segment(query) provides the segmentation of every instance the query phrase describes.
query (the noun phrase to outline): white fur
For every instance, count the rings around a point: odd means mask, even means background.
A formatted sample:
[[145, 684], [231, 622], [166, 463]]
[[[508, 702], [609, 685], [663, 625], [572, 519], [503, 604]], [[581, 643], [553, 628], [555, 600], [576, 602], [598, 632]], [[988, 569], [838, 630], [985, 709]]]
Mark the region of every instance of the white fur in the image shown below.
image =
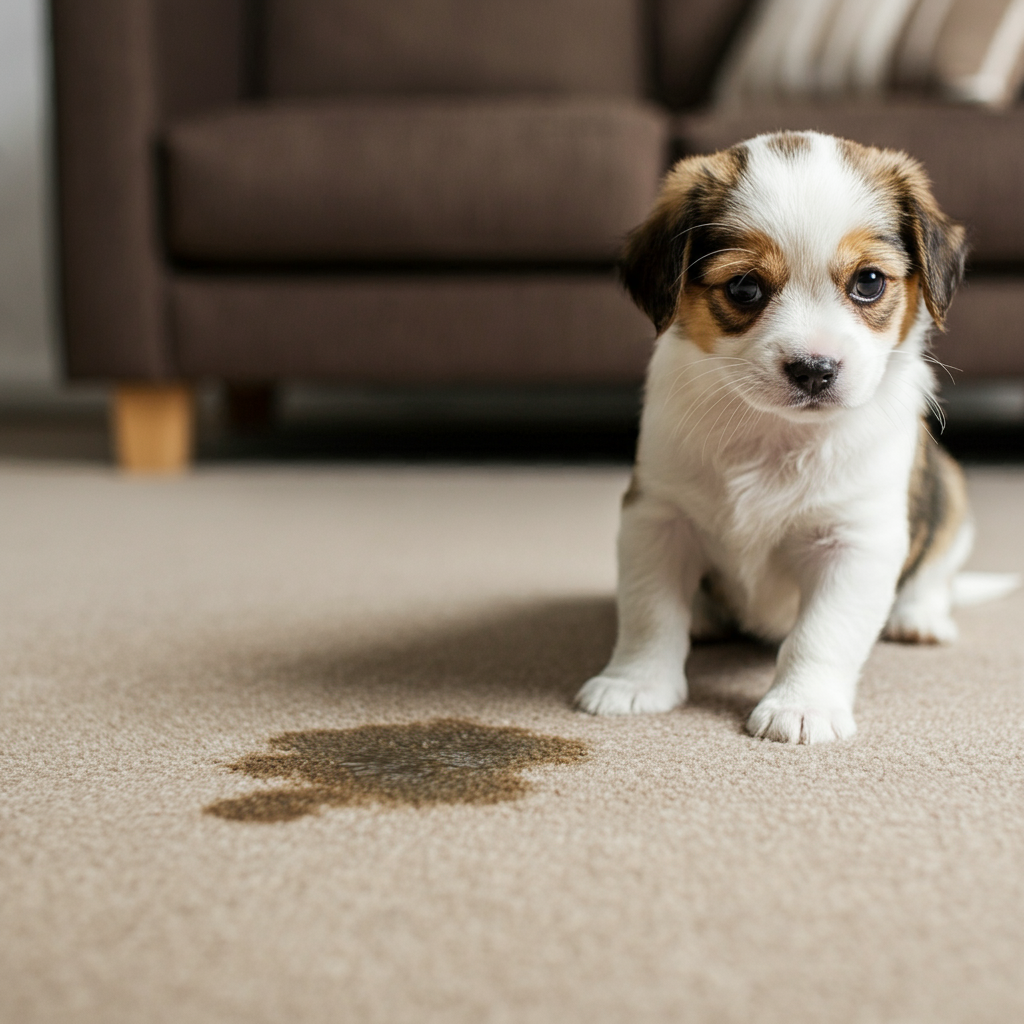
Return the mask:
[[[897, 214], [838, 155], [835, 139], [810, 134], [811, 150], [795, 159], [776, 154], [762, 137], [749, 143], [749, 162], [736, 197], [736, 217], [778, 242], [787, 258], [792, 277], [751, 330], [737, 337], [720, 337], [714, 356], [706, 353], [673, 326], [658, 339], [649, 371], [636, 466], [637, 498], [624, 505], [619, 542], [619, 637], [609, 665], [577, 694], [578, 707], [596, 713], [667, 711], [687, 699], [684, 666], [691, 628], [703, 633], [716, 625], [704, 601], [693, 604], [702, 577], [712, 572], [745, 631], [781, 644], [774, 682], [747, 722], [750, 733], [780, 741], [811, 742], [850, 737], [856, 730], [851, 708], [862, 665], [887, 620], [908, 546], [908, 485], [922, 413], [934, 382], [922, 354], [931, 321], [922, 301], [908, 336], [900, 344], [898, 316], [885, 335], [869, 329], [829, 277], [828, 266], [845, 234], [860, 227], [895, 234]], [[792, 408], [781, 364], [816, 353], [843, 360], [836, 384], [840, 405], [823, 411]], [[944, 636], [950, 633], [950, 580], [969, 551], [969, 538], [926, 578], [917, 579], [893, 615], [916, 616]]]
[[952, 580], [952, 603], [954, 607], [963, 607], [985, 602], [1006, 596], [1021, 586], [1021, 575], [1016, 573], [958, 572]]
[[885, 635], [888, 639], [915, 642], [953, 642], [959, 633], [951, 615], [954, 600], [954, 590], [957, 570], [966, 560], [973, 546], [974, 532], [973, 524], [967, 521], [961, 527], [950, 548], [938, 558], [923, 565], [900, 589], [885, 626]]

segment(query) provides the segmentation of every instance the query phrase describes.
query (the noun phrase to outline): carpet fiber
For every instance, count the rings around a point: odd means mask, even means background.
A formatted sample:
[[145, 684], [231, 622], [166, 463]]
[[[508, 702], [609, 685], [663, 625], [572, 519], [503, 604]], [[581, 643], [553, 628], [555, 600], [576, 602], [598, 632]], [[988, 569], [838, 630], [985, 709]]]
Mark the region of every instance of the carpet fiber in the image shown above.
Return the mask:
[[[842, 1022], [896, 1024], [1024, 1020], [1024, 593], [958, 614], [962, 638], [953, 648], [876, 647], [858, 698], [859, 735], [848, 743], [796, 749], [746, 737], [741, 723], [772, 677], [772, 651], [748, 644], [699, 647], [690, 658], [692, 704], [674, 714], [593, 720], [569, 709], [574, 689], [605, 661], [613, 636], [613, 541], [625, 471], [605, 469], [214, 469], [175, 481], [133, 481], [96, 468], [0, 467], [0, 1018], [5, 1022], [517, 1022]], [[969, 474], [979, 528], [974, 568], [1024, 570], [1024, 471], [988, 469]]]

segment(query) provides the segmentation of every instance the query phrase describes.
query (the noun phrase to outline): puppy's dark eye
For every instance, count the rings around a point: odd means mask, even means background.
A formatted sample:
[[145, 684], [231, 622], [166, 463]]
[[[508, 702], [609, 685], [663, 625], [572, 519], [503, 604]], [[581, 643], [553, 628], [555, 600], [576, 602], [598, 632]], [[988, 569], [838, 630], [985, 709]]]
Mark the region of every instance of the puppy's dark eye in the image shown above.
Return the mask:
[[760, 283], [757, 278], [749, 274], [737, 276], [728, 281], [726, 285], [726, 291], [730, 299], [739, 306], [750, 306], [760, 301], [763, 294]]
[[885, 276], [878, 270], [871, 268], [866, 268], [858, 272], [854, 279], [850, 294], [856, 300], [862, 302], [872, 302], [880, 298], [884, 291], [886, 282]]

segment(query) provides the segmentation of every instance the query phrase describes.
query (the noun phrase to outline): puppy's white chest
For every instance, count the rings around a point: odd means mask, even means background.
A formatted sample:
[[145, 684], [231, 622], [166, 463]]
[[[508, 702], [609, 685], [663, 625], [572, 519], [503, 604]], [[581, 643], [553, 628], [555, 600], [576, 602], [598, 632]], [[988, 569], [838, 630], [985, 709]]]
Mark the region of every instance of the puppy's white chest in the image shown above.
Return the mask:
[[801, 535], [807, 532], [807, 519], [815, 517], [808, 479], [790, 480], [774, 466], [745, 467], [744, 471], [720, 479], [718, 501], [708, 494], [699, 503], [706, 511], [714, 507], [715, 514], [701, 516], [698, 526], [716, 585], [745, 630], [769, 639], [781, 639], [791, 630], [798, 611], [800, 594], [792, 559]]

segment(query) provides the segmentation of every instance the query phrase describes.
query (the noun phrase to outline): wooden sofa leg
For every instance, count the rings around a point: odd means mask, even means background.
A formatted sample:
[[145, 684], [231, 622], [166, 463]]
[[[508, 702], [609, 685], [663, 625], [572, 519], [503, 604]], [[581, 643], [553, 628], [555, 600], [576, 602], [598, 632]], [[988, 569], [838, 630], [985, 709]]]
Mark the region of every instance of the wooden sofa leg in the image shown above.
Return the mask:
[[194, 423], [193, 393], [189, 386], [182, 384], [119, 383], [114, 388], [112, 422], [117, 463], [122, 470], [132, 473], [176, 473], [184, 471], [192, 459]]

